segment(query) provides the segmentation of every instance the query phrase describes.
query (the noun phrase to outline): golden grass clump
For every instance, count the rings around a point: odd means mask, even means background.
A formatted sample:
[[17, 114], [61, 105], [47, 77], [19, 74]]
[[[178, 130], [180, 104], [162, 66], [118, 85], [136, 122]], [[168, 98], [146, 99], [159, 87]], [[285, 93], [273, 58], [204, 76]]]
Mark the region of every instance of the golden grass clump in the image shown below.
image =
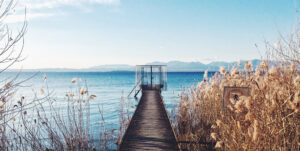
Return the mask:
[[[263, 61], [256, 69], [253, 73], [253, 65], [249, 62], [245, 62], [244, 70], [240, 71], [234, 66], [228, 75], [221, 67], [220, 73], [216, 73], [209, 81], [203, 81], [198, 84], [196, 88], [192, 88], [181, 95], [181, 100], [179, 105], [176, 131], [179, 139], [191, 142], [190, 144], [181, 144], [181, 146], [190, 150], [199, 150], [202, 144], [210, 142], [214, 142], [214, 149], [223, 150], [300, 150], [300, 116], [299, 112], [300, 106], [300, 77], [299, 66], [288, 62], [271, 66], [267, 61]], [[240, 95], [237, 100], [232, 99], [228, 102], [223, 104], [223, 92], [225, 86], [234, 87], [250, 87], [250, 96], [244, 96]]]

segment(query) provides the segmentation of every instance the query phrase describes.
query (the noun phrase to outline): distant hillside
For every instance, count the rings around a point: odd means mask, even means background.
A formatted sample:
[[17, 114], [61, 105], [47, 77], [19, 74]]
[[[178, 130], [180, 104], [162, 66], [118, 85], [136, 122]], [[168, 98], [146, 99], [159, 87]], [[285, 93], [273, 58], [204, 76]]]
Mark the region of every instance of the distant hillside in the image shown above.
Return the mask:
[[86, 70], [96, 71], [100, 71], [104, 72], [111, 71], [135, 71], [135, 66], [128, 65], [122, 64], [116, 64], [112, 65], [102, 65], [89, 68]]
[[[167, 70], [171, 72], [195, 72], [208, 70], [211, 71], [218, 71], [221, 65], [229, 69], [233, 66], [237, 66], [237, 62], [212, 62], [208, 64], [204, 64], [200, 62], [187, 62], [175, 61], [171, 61], [169, 62], [155, 62], [147, 63], [149, 66], [150, 64], [157, 65], [167, 65]], [[38, 71], [47, 72], [100, 72], [121, 71], [135, 71], [135, 66], [131, 65], [121, 64], [114, 64], [112, 65], [103, 65], [80, 69], [59, 68], [41, 69], [31, 69], [33, 70], [28, 69], [24, 69], [23, 71], [34, 72]], [[256, 59], [251, 61], [254, 67], [256, 67], [260, 64], [261, 60]], [[242, 61], [242, 65], [238, 68], [243, 69], [245, 61]], [[12, 71], [20, 71], [18, 70], [9, 70]]]
[[[147, 63], [150, 64], [158, 64], [167, 65], [167, 70], [170, 71], [203, 71], [207, 70], [212, 71], [218, 71], [221, 65], [222, 66], [231, 69], [232, 67], [237, 65], [237, 62], [212, 62], [208, 64], [204, 64], [200, 62], [187, 62], [175, 61], [171, 61], [166, 63], [164, 62], [157, 62]], [[251, 61], [254, 67], [256, 67], [260, 64], [261, 60], [256, 59]], [[243, 69], [244, 67], [244, 65], [245, 61], [242, 61], [242, 65], [238, 68]]]
[[[175, 61], [171, 61], [169, 62], [155, 62], [147, 63], [147, 65], [167, 65], [167, 70], [172, 72], [181, 71], [189, 72], [194, 71], [203, 71], [207, 70], [212, 71], [218, 71], [221, 65], [227, 68], [230, 68], [237, 65], [237, 62], [213, 62], [208, 64], [204, 64], [200, 62], [187, 62]], [[94, 70], [103, 71], [135, 71], [135, 66], [127, 65], [100, 65], [102, 66], [98, 66], [89, 68], [89, 70], [96, 71]], [[256, 59], [251, 61], [254, 67], [256, 67], [260, 64], [261, 60]], [[243, 69], [245, 61], [242, 61], [242, 67], [241, 65], [240, 69]]]

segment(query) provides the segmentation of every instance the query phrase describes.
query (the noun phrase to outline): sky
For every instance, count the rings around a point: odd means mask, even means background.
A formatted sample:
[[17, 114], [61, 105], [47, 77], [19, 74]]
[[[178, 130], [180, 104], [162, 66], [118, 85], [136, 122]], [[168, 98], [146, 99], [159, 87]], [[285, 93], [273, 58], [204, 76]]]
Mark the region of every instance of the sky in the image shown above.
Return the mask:
[[292, 0], [188, 0], [19, 0], [12, 14], [6, 18], [5, 22], [9, 25], [20, 25], [24, 20], [24, 11], [26, 7], [26, 19], [28, 23], [28, 28], [25, 37], [25, 45], [23, 55], [26, 59], [18, 65], [25, 69], [48, 68], [85, 68], [107, 64], [127, 64], [134, 65], [157, 61], [165, 62], [175, 60], [190, 62], [195, 61], [206, 63], [214, 61], [230, 61], [259, 59], [264, 55], [265, 47], [265, 41], [276, 42], [280, 33], [287, 34], [295, 27], [297, 19], [296, 11], [300, 5], [300, 1]]

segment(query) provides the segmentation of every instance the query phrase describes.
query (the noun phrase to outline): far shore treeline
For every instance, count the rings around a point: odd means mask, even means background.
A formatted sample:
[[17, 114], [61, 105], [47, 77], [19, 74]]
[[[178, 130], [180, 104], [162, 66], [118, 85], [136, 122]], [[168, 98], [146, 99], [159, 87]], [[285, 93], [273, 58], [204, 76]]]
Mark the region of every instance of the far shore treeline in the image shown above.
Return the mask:
[[[237, 62], [219, 62], [221, 61], [216, 62], [212, 62], [208, 64], [206, 64], [199, 62], [187, 62], [175, 61], [171, 61], [169, 62], [154, 62], [148, 63], [146, 64], [159, 65], [167, 65], [167, 71], [170, 72], [205, 72], [206, 70], [210, 72], [214, 72], [219, 71], [220, 66], [222, 66], [229, 69], [233, 67], [233, 66], [237, 66]], [[96, 66], [88, 68], [82, 68], [78, 69], [72, 68], [51, 68], [31, 69], [22, 69], [23, 72], [76, 72], [135, 72], [135, 65], [119, 64], [110, 64], [112, 65], [107, 64], [109, 65], [104, 65]], [[246, 61], [252, 62], [254, 68], [256, 68], [261, 62], [261, 60], [257, 59], [253, 59], [255, 60], [248, 60]], [[19, 69], [10, 69], [6, 71], [15, 72], [17, 72], [21, 70]], [[241, 61], [243, 66], [245, 61]], [[241, 69], [243, 68], [239, 67], [237, 68]]]

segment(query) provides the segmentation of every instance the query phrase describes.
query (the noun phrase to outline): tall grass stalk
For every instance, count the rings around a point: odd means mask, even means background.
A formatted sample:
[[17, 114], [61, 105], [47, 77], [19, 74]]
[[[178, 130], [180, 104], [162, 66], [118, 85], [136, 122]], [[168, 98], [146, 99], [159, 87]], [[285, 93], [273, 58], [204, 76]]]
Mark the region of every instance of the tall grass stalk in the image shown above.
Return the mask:
[[[181, 140], [188, 140], [198, 142], [216, 142], [215, 148], [222, 150], [299, 150], [300, 138], [300, 111], [300, 79], [299, 66], [295, 66], [295, 63], [284, 62], [280, 65], [270, 66], [265, 60], [253, 73], [251, 68], [244, 67], [249, 70], [238, 71], [234, 66], [230, 72], [224, 72], [216, 73], [208, 82], [204, 81], [198, 84], [196, 88], [192, 88], [181, 97], [178, 114], [177, 134]], [[250, 87], [250, 96], [240, 96], [237, 101], [231, 99], [227, 106], [223, 106], [223, 91], [225, 86], [242, 87]], [[197, 150], [201, 144], [189, 144], [188, 149], [193, 150]]]

